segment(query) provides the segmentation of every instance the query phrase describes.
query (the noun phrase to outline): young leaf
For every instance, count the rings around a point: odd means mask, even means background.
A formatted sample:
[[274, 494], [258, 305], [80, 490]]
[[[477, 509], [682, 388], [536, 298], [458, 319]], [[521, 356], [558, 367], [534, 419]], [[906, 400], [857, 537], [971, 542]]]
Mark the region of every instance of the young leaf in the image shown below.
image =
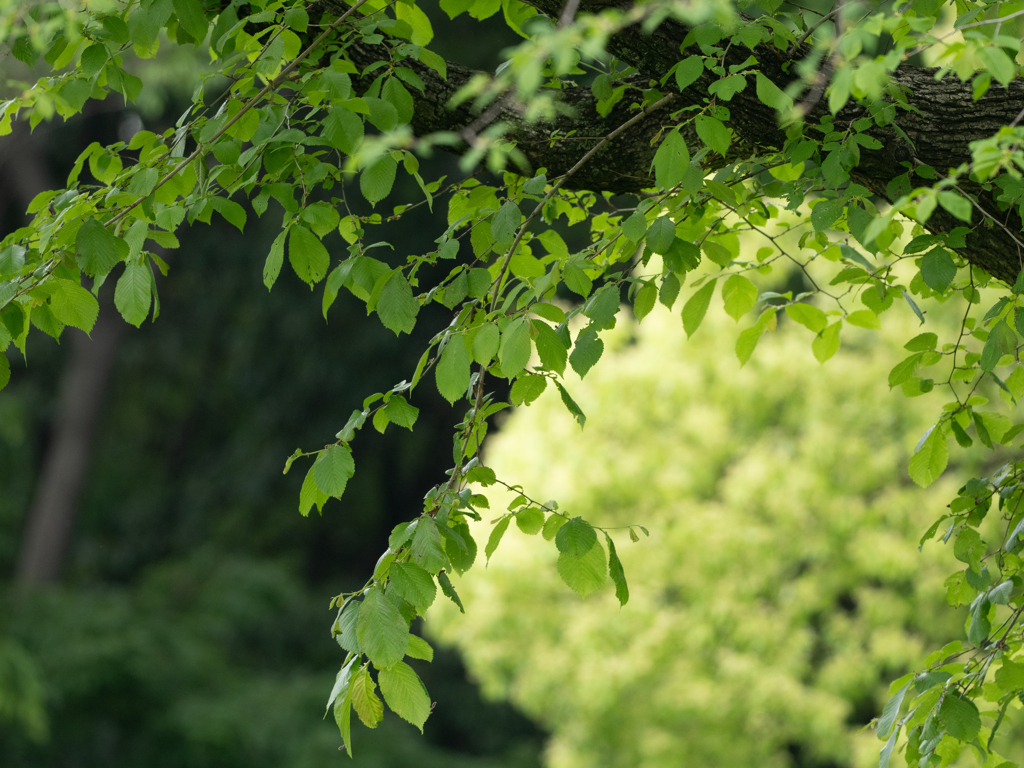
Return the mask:
[[461, 613], [465, 613], [464, 607], [455, 589], [446, 573], [442, 571], [438, 575], [438, 580], [443, 594], [450, 599], [453, 603], [459, 607]]
[[375, 692], [376, 686], [367, 670], [364, 666], [355, 675], [350, 684], [352, 692], [352, 705], [362, 722], [369, 728], [376, 728], [383, 719], [383, 704]]
[[578, 516], [569, 521], [559, 529], [555, 538], [557, 549], [563, 553], [578, 557], [586, 554], [597, 541], [596, 533], [591, 525]]
[[530, 535], [536, 535], [542, 530], [545, 521], [543, 511], [536, 507], [528, 507], [518, 512], [515, 515], [517, 527], [525, 534]]
[[620, 601], [620, 606], [624, 606], [628, 602], [629, 596], [628, 588], [623, 567], [619, 559], [613, 542], [608, 534], [605, 534], [606, 541], [608, 548], [608, 560], [609, 574], [616, 588], [616, 598]]
[[837, 322], [823, 329], [812, 342], [812, 351], [816, 359], [822, 364], [832, 357], [837, 352], [840, 347], [841, 342], [840, 338], [841, 322]]
[[89, 218], [82, 224], [77, 233], [75, 246], [78, 255], [77, 264], [88, 275], [94, 277], [104, 276], [110, 272], [116, 264], [128, 257], [130, 251], [127, 242], [116, 236], [95, 218]]
[[569, 357], [569, 362], [573, 369], [581, 378], [585, 377], [591, 368], [598, 362], [604, 351], [604, 343], [598, 338], [596, 329], [591, 325], [581, 332], [577, 339], [572, 353]]
[[411, 546], [412, 562], [418, 565], [431, 575], [436, 574], [439, 570], [448, 566], [445, 550], [438, 527], [432, 517], [424, 516], [419, 519], [416, 530], [413, 535]]
[[586, 416], [561, 383], [556, 380], [555, 383], [559, 391], [563, 403], [567, 409], [579, 424], [581, 429], [585, 426]]
[[402, 661], [392, 667], [382, 670], [379, 675], [380, 688], [386, 702], [395, 713], [415, 726], [422, 732], [423, 726], [431, 711], [430, 698], [421, 680], [411, 668]]
[[290, 231], [288, 246], [288, 253], [289, 261], [299, 278], [305, 282], [311, 287], [325, 277], [330, 263], [330, 259], [326, 249], [320, 240], [308, 229], [301, 225], [294, 225]]
[[584, 597], [598, 590], [604, 585], [608, 571], [608, 566], [603, 548], [594, 538], [593, 544], [589, 550], [581, 555], [574, 555], [563, 552], [558, 558], [557, 569], [564, 582], [574, 591]]
[[493, 214], [491, 222], [491, 232], [496, 242], [500, 244], [511, 244], [514, 239], [522, 218], [521, 210], [513, 201], [506, 201], [497, 212]]
[[733, 275], [725, 281], [722, 291], [722, 295], [726, 312], [738, 322], [740, 318], [754, 307], [757, 301], [758, 290], [750, 280], [740, 275]]
[[662, 254], [666, 253], [674, 243], [676, 226], [674, 222], [666, 216], [662, 216], [655, 219], [650, 226], [647, 233], [647, 244], [655, 253]]
[[937, 247], [925, 254], [921, 262], [921, 276], [926, 285], [938, 292], [942, 293], [949, 287], [956, 275], [956, 266], [949, 252], [942, 248]]
[[[98, 317], [99, 305], [95, 297], [88, 290], [73, 282], [61, 280], [50, 300], [51, 310], [57, 319], [66, 325], [81, 329], [88, 334], [92, 329]], [[10, 335], [0, 322], [0, 349], [4, 348], [4, 336], [9, 343]], [[144, 320], [149, 308], [148, 304], [142, 316]]]
[[488, 562], [490, 558], [496, 550], [509, 526], [511, 518], [507, 516], [500, 519], [495, 526], [490, 535], [485, 550], [485, 556]]
[[[287, 231], [280, 233], [274, 240], [264, 266], [263, 275], [263, 281], [269, 291], [272, 288], [278, 277], [283, 264], [285, 239], [287, 235]], [[339, 287], [334, 290], [334, 294], [336, 294]]]
[[433, 660], [434, 653], [432, 648], [425, 640], [418, 636], [414, 635], [410, 635], [407, 656], [414, 659], [424, 660], [429, 662]]
[[501, 362], [501, 375], [510, 379], [523, 370], [529, 361], [531, 350], [531, 344], [528, 321], [521, 317], [510, 322], [502, 334], [499, 351], [499, 358]]
[[712, 280], [692, 295], [687, 301], [682, 310], [682, 317], [684, 329], [688, 337], [692, 336], [702, 323], [710, 304], [716, 281]]
[[537, 351], [543, 367], [559, 374], [564, 374], [568, 355], [568, 351], [554, 330], [541, 320], [533, 320], [532, 325], [537, 334], [536, 343]]
[[493, 323], [485, 323], [476, 334], [473, 341], [473, 361], [484, 366], [488, 366], [497, 352], [499, 345], [499, 330], [497, 325]]
[[360, 188], [365, 198], [373, 205], [385, 198], [391, 191], [397, 174], [397, 163], [390, 154], [384, 154], [363, 170], [360, 176]]
[[942, 474], [948, 463], [948, 445], [941, 425], [934, 425], [918, 447], [909, 464], [909, 474], [912, 480], [920, 486], [925, 487], [929, 485]]

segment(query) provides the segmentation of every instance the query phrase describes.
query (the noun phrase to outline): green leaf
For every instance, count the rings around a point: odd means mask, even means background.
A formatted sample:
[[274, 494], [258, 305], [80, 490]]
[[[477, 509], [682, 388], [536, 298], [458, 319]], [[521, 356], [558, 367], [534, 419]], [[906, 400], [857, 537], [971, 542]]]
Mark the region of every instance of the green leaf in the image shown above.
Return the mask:
[[545, 391], [547, 384], [547, 377], [537, 375], [525, 374], [516, 379], [511, 389], [510, 400], [514, 406], [529, 405], [535, 401]]
[[793, 107], [793, 99], [787, 95], [773, 82], [766, 77], [760, 72], [756, 72], [756, 93], [758, 98], [762, 103], [779, 111], [787, 111]]
[[325, 711], [329, 711], [339, 697], [343, 699], [347, 698], [352, 673], [352, 669], [358, 657], [354, 656], [339, 670], [336, 676], [336, 680], [328, 699]]
[[346, 446], [333, 445], [323, 450], [313, 465], [314, 480], [321, 493], [334, 498], [340, 498], [343, 494], [348, 481], [355, 473], [354, 461], [350, 449]]
[[200, 0], [173, 0], [173, 7], [179, 21], [179, 26], [198, 42], [202, 42], [206, 36], [209, 23], [204, 13]]
[[350, 652], [361, 655], [363, 652], [357, 637], [358, 618], [362, 603], [353, 601], [347, 604], [338, 620], [336, 639], [339, 645], [344, 649]]
[[[333, 147], [350, 156], [356, 153], [363, 141], [365, 128], [362, 120], [353, 112], [335, 105], [323, 121], [321, 135]], [[387, 195], [386, 191], [382, 197]]]
[[531, 352], [531, 344], [528, 321], [521, 317], [510, 322], [501, 335], [500, 347], [498, 355], [501, 363], [501, 375], [510, 379], [523, 370], [529, 361]]
[[887, 738], [890, 734], [897, 718], [904, 698], [913, 681], [911, 680], [896, 692], [884, 706], [876, 727], [876, 736], [881, 739]]
[[369, 659], [379, 669], [385, 669], [399, 662], [405, 655], [409, 640], [408, 626], [395, 605], [384, 594], [379, 585], [374, 585], [366, 595], [359, 611], [356, 631], [358, 642]]
[[390, 194], [396, 177], [397, 169], [397, 163], [390, 154], [384, 154], [363, 170], [360, 176], [360, 189], [366, 199], [373, 205], [382, 200]]
[[1024, 664], [1017, 663], [1004, 656], [1002, 660], [1002, 666], [995, 672], [995, 682], [1004, 692], [1014, 692], [1024, 690]]
[[[657, 299], [658, 291], [657, 286], [653, 280], [645, 283], [637, 293], [634, 302], [633, 307], [634, 315], [639, 323], [652, 311]], [[538, 351], [540, 346], [538, 341]]]
[[554, 330], [541, 320], [535, 320], [531, 322], [537, 334], [536, 347], [543, 367], [559, 374], [564, 374], [568, 356], [568, 351]]
[[924, 353], [918, 352], [908, 357], [896, 365], [890, 372], [888, 378], [890, 389], [900, 385], [912, 379]]
[[661, 287], [659, 293], [659, 300], [666, 308], [671, 309], [680, 291], [681, 287], [679, 279], [675, 273], [669, 273], [663, 278]]
[[285, 239], [287, 235], [287, 230], [279, 234], [272, 243], [271, 248], [265, 263], [263, 273], [263, 281], [269, 291], [272, 288], [278, 277], [283, 264]]
[[605, 583], [608, 571], [608, 566], [603, 549], [595, 538], [592, 547], [582, 555], [574, 555], [563, 552], [558, 558], [557, 569], [564, 582], [574, 591], [584, 597], [600, 589]]
[[[58, 285], [50, 300], [51, 310], [56, 318], [65, 325], [81, 329], [88, 334], [94, 326], [98, 316], [99, 305], [93, 294], [86, 289], [70, 281], [60, 280]], [[2, 342], [5, 335], [10, 342], [9, 335], [6, 328], [0, 325], [0, 349], [7, 345]], [[147, 305], [143, 318], [148, 310]]]
[[655, 172], [656, 185], [659, 189], [669, 190], [681, 183], [690, 166], [690, 154], [684, 139], [678, 130], [672, 130], [662, 141], [658, 148], [653, 161]]
[[786, 306], [785, 311], [789, 318], [803, 325], [816, 334], [825, 329], [828, 325], [827, 317], [823, 311], [812, 305], [803, 303], [798, 303]]
[[684, 329], [688, 337], [692, 336], [700, 326], [710, 305], [716, 281], [712, 280], [693, 294], [683, 307], [682, 318]]
[[529, 507], [520, 511], [515, 514], [516, 523], [518, 527], [524, 534], [533, 535], [540, 533], [544, 525], [545, 519], [543, 511], [536, 507]]
[[575, 401], [574, 401], [565, 388], [559, 381], [554, 381], [558, 389], [563, 403], [572, 416], [573, 416], [582, 429], [585, 425], [586, 421], [586, 416]]
[[298, 277], [311, 287], [325, 277], [330, 263], [328, 252], [320, 240], [313, 232], [301, 225], [294, 225], [290, 231], [288, 246], [288, 255], [289, 261]]
[[496, 550], [501, 540], [508, 528], [511, 520], [510, 516], [505, 516], [498, 521], [490, 534], [485, 550], [485, 556], [488, 562], [490, 558]]
[[571, 262], [567, 262], [563, 269], [563, 279], [566, 286], [570, 290], [585, 298], [589, 296], [591, 290], [593, 285], [592, 281], [578, 264]]
[[429, 662], [433, 660], [434, 653], [432, 648], [425, 640], [418, 636], [414, 635], [410, 635], [407, 656], [414, 659], [424, 660]]
[[841, 322], [837, 322], [823, 329], [812, 342], [812, 351], [816, 359], [822, 364], [832, 357], [837, 352], [841, 345], [840, 334], [842, 325]]
[[568, 519], [558, 514], [553, 514], [548, 517], [542, 529], [542, 535], [545, 540], [550, 541], [554, 539], [561, 527], [568, 523]]
[[923, 256], [921, 263], [921, 276], [926, 285], [938, 292], [942, 293], [949, 287], [956, 275], [957, 269], [950, 253], [942, 248], [935, 248]]
[[942, 190], [937, 193], [937, 199], [939, 204], [950, 213], [964, 222], [970, 223], [972, 215], [972, 203], [967, 198], [956, 192], [948, 190]]
[[878, 329], [881, 327], [877, 314], [870, 310], [859, 310], [849, 314], [845, 319], [848, 324], [868, 329]]
[[722, 294], [725, 310], [737, 323], [741, 317], [752, 309], [757, 304], [758, 290], [750, 280], [740, 275], [731, 275], [723, 285]]
[[376, 686], [367, 670], [364, 666], [354, 676], [350, 684], [352, 693], [351, 702], [361, 721], [369, 728], [376, 728], [383, 719], [383, 704], [375, 692]]
[[558, 550], [563, 553], [578, 557], [586, 554], [597, 541], [596, 533], [591, 525], [577, 516], [560, 528], [555, 539]]
[[704, 64], [702, 58], [698, 56], [690, 56], [679, 63], [675, 70], [675, 77], [678, 89], [682, 91], [697, 80], [704, 70]]
[[628, 602], [629, 596], [628, 586], [626, 580], [624, 570], [617, 554], [615, 546], [609, 535], [606, 532], [605, 536], [608, 549], [608, 564], [609, 574], [616, 588], [615, 594], [620, 603], [620, 606], [624, 606]]
[[698, 136], [709, 148], [723, 156], [727, 153], [731, 142], [732, 133], [723, 123], [715, 118], [705, 115], [699, 115], [694, 122]]
[[573, 369], [580, 377], [584, 378], [591, 368], [598, 362], [604, 351], [604, 343], [598, 338], [596, 329], [591, 325], [581, 332], [577, 339], [572, 353], [569, 357], [569, 362]]
[[646, 235], [647, 229], [646, 219], [643, 213], [635, 210], [631, 215], [622, 222], [622, 230], [625, 237], [632, 242], [637, 243]]
[[668, 217], [663, 216], [655, 219], [651, 224], [647, 233], [647, 245], [656, 253], [663, 254], [669, 250], [675, 241], [675, 223], [671, 221]]
[[387, 280], [382, 289], [376, 303], [375, 309], [383, 325], [397, 335], [403, 332], [411, 333], [415, 325], [420, 306], [413, 294], [407, 279], [401, 270], [395, 270]]
[[431, 703], [430, 698], [421, 680], [407, 663], [401, 662], [392, 667], [381, 671], [378, 678], [384, 698], [390, 708], [401, 717], [414, 725], [422, 732], [423, 726], [431, 711]]
[[438, 392], [451, 404], [465, 395], [468, 387], [471, 373], [469, 356], [466, 350], [462, 335], [458, 334], [449, 339], [435, 370], [435, 376]]
[[98, 277], [107, 275], [117, 263], [126, 259], [130, 251], [128, 244], [122, 239], [117, 237], [95, 218], [89, 218], [79, 227], [76, 237], [77, 264], [90, 277]]
[[432, 577], [427, 571], [417, 565], [410, 563], [406, 564], [394, 562], [390, 567], [389, 574], [390, 582], [397, 593], [414, 607], [422, 614], [433, 602], [436, 596], [436, 586]]
[[709, 93], [716, 95], [723, 100], [728, 101], [737, 93], [744, 90], [747, 82], [746, 77], [742, 74], [734, 74], [715, 81], [709, 87]]
[[498, 211], [493, 214], [491, 221], [491, 233], [497, 243], [505, 245], [511, 244], [522, 220], [522, 215], [518, 206], [510, 200], [504, 203]]
[[145, 320], [149, 312], [152, 300], [151, 293], [153, 276], [148, 266], [141, 265], [133, 260], [126, 264], [124, 272], [118, 280], [114, 296], [115, 306], [127, 322], [137, 327]]
[[954, 738], [964, 742], [973, 741], [978, 735], [981, 725], [980, 714], [975, 704], [967, 699], [960, 698], [954, 693], [950, 693], [943, 703], [939, 713], [940, 720], [945, 726], [947, 733]]
[[498, 350], [500, 337], [498, 326], [494, 323], [484, 323], [477, 332], [473, 340], [473, 361], [484, 366], [489, 366]]
[[432, 575], [437, 573], [441, 569], [447, 567], [448, 563], [438, 526], [432, 518], [426, 516], [419, 518], [410, 546], [411, 554], [411, 560]]
[[909, 463], [909, 474], [912, 480], [920, 486], [925, 487], [929, 485], [942, 474], [948, 463], [948, 447], [946, 438], [940, 425], [935, 425], [929, 431], [928, 435], [919, 445]]
[[446, 573], [442, 571], [438, 575], [438, 580], [443, 594], [450, 599], [453, 603], [459, 607], [461, 613], [465, 614], [465, 609], [455, 589]]
[[5, 352], [0, 351], [0, 390], [6, 387], [10, 380], [10, 363]]

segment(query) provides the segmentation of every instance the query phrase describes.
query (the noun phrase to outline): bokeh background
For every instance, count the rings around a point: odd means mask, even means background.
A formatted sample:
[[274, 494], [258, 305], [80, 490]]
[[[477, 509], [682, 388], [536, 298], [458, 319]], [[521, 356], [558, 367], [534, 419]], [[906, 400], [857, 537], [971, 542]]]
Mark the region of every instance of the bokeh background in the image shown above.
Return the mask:
[[[415, 663], [437, 705], [423, 736], [389, 713], [377, 732], [355, 726], [356, 765], [393, 767], [662, 766], [853, 767], [876, 761], [878, 744], [860, 728], [881, 710], [889, 682], [960, 631], [961, 617], [944, 605], [942, 579], [954, 569], [948, 552], [933, 544], [919, 554], [916, 540], [955, 490], [948, 481], [922, 493], [906, 479], [906, 458], [935, 406], [885, 391], [883, 381], [914, 328], [901, 316], [883, 334], [845, 334], [842, 352], [823, 369], [812, 359], [808, 332], [783, 320], [743, 370], [731, 354], [737, 326], [715, 311], [692, 341], [684, 342], [677, 313], [659, 308], [639, 327], [623, 313], [601, 365], [571, 389], [590, 418], [584, 436], [551, 395], [498, 425], [486, 455], [499, 474], [603, 526], [643, 523], [652, 535], [635, 544], [616, 533], [633, 596], [621, 610], [608, 589], [582, 602], [556, 579], [552, 544], [511, 531], [487, 570], [480, 564], [459, 584], [468, 615], [440, 606], [424, 630], [440, 651], [432, 664]], [[423, 312], [413, 336], [397, 339], [342, 294], [324, 323], [319, 298], [286, 269], [269, 295], [262, 283], [262, 265], [278, 223], [274, 202], [261, 220], [250, 211], [245, 237], [221, 221], [184, 230], [168, 276], [159, 280], [160, 318], [136, 331], [115, 318], [111, 283], [101, 291], [102, 317], [90, 340], [69, 328], [58, 343], [36, 332], [0, 400], [0, 765], [11, 768], [312, 767], [344, 762], [335, 725], [319, 718], [342, 653], [329, 635], [329, 597], [364, 582], [394, 525], [419, 513], [423, 493], [443, 478], [452, 426], [460, 417], [426, 383], [415, 392], [421, 415], [415, 430], [361, 431], [356, 444], [357, 472], [342, 501], [302, 519], [296, 505], [304, 468], [282, 475], [283, 460], [296, 448], [324, 444], [365, 396], [410, 376], [426, 340], [447, 322], [444, 312]], [[142, 127], [161, 132], [183, 112], [201, 63], [183, 49], [145, 65], [146, 100], [130, 107], [109, 98], [68, 123], [49, 123], [0, 139], [0, 225], [4, 234], [19, 226], [29, 199], [61, 184], [75, 158], [89, 143], [123, 140]], [[435, 51], [471, 67], [494, 70], [513, 37], [500, 20], [452, 22], [434, 11]], [[48, 584], [26, 574], [28, 521], [55, 502], [70, 523], [66, 545], [55, 531]], [[430, 250], [436, 226], [421, 208], [383, 233], [397, 257]], [[426, 176], [456, 172], [455, 160], [440, 155], [426, 162]], [[799, 277], [780, 275], [776, 289], [800, 288]], [[71, 489], [57, 503], [43, 491], [56, 484]], [[587, 239], [579, 229], [561, 232], [572, 245]], [[340, 236], [325, 241], [335, 258], [343, 252]], [[5, 75], [31, 75], [5, 59]], [[85, 472], [66, 459], [77, 445]]]

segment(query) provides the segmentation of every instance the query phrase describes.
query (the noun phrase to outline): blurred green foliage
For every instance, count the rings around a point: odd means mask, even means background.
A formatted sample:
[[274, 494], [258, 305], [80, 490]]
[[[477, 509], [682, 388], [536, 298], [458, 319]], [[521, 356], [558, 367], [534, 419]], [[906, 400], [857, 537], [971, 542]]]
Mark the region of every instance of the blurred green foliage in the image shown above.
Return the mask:
[[[446, 604], [428, 620], [428, 631], [459, 649], [490, 695], [509, 699], [554, 732], [547, 753], [550, 768], [694, 766], [877, 766], [879, 742], [861, 728], [882, 709], [890, 680], [921, 663], [925, 653], [962, 634], [963, 617], [950, 610], [942, 597], [952, 555], [936, 542], [918, 552], [918, 539], [955, 490], [946, 480], [923, 492], [905, 477], [906, 456], [929, 423], [926, 404], [878, 388], [902, 351], [895, 342], [914, 333], [893, 317], [888, 331], [863, 344], [852, 332], [839, 356], [820, 368], [807, 348], [807, 331], [783, 319], [745, 368], [722, 350], [736, 335], [725, 314], [710, 315], [694, 338], [680, 343], [674, 315], [657, 310], [640, 325], [617, 329], [611, 359], [569, 388], [589, 418], [582, 432], [551, 391], [511, 417], [488, 446], [487, 461], [504, 480], [523, 484], [535, 499], [558, 498], [560, 511], [606, 527], [643, 524], [651, 535], [632, 545], [624, 529], [613, 533], [630, 585], [630, 603], [619, 610], [611, 584], [584, 602], [554, 579], [556, 548], [511, 531], [485, 571], [458, 583], [467, 615]], [[486, 540], [490, 522], [513, 497], [489, 487], [492, 513], [475, 528], [474, 537]]]

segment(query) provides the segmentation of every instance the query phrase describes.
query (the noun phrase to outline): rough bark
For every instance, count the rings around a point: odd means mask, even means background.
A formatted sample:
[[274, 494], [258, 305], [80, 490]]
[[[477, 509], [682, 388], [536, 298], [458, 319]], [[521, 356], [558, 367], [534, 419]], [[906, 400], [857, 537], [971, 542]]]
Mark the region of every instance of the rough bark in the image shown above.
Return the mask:
[[[1007, 89], [995, 87], [983, 99], [974, 102], [971, 85], [949, 75], [936, 82], [934, 70], [904, 64], [894, 73], [894, 81], [904, 89], [910, 109], [898, 109], [895, 123], [914, 143], [909, 146], [892, 126], [875, 126], [867, 131], [882, 143], [881, 150], [860, 149], [861, 162], [852, 174], [855, 180], [885, 200], [893, 201], [887, 185], [917, 163], [929, 164], [942, 174], [970, 159], [969, 143], [989, 137], [1002, 126], [1009, 124], [1024, 107], [1024, 82], [1014, 80]], [[606, 119], [598, 117], [589, 89], [569, 86], [562, 93], [575, 114], [549, 123], [525, 124], [513, 106], [493, 118], [511, 124], [510, 136], [517, 141], [535, 167], [548, 167], [554, 176], [568, 168], [599, 139], [628, 118], [628, 96]], [[680, 100], [623, 135], [595, 157], [590, 169], [578, 173], [568, 187], [617, 192], [635, 192], [651, 183], [649, 170], [654, 151], [650, 144], [669, 119], [669, 113], [682, 106], [704, 104], [716, 76], [706, 70], [695, 83], [680, 93]], [[988, 190], [977, 184], [964, 187], [988, 215], [976, 213], [962, 253], [975, 265], [1004, 281], [1013, 282], [1024, 264], [1024, 237], [1016, 211], [1001, 211]], [[695, 44], [683, 47], [690, 29], [669, 18], [648, 35], [638, 24], [624, 29], [609, 38], [608, 51], [640, 72], [633, 82], [639, 87], [658, 80], [680, 59], [701, 53]], [[466, 104], [450, 111], [446, 106], [453, 92], [474, 73], [450, 63], [448, 84], [430, 70], [414, 65], [427, 84], [426, 93], [417, 96], [413, 129], [420, 135], [439, 130], [461, 131], [477, 117]], [[766, 153], [782, 147], [785, 137], [773, 110], [759, 101], [752, 81], [727, 104], [731, 116], [729, 124], [745, 148]], [[729, 47], [725, 64], [739, 64], [753, 52], [761, 72], [783, 90], [792, 80], [791, 65], [808, 53], [806, 47], [786, 52], [764, 42], [751, 51], [742, 46]], [[927, 224], [935, 232], [949, 231], [964, 224], [939, 207]], [[580, 0], [578, 13], [632, 5], [628, 0]], [[565, 0], [525, 0], [529, 5], [557, 20]], [[840, 130], [867, 113], [859, 105], [849, 105], [836, 116], [835, 124]], [[828, 111], [824, 102], [819, 101], [808, 116], [809, 127]], [[383, 52], [355, 49], [357, 59], [368, 55], [378, 61]], [[554, 131], [564, 134], [575, 130], [574, 139], [550, 141]], [[323, 7], [332, 8], [339, 0], [325, 0]], [[928, 184], [926, 180], [914, 178], [914, 186]], [[675, 87], [671, 78], [663, 88]]]

